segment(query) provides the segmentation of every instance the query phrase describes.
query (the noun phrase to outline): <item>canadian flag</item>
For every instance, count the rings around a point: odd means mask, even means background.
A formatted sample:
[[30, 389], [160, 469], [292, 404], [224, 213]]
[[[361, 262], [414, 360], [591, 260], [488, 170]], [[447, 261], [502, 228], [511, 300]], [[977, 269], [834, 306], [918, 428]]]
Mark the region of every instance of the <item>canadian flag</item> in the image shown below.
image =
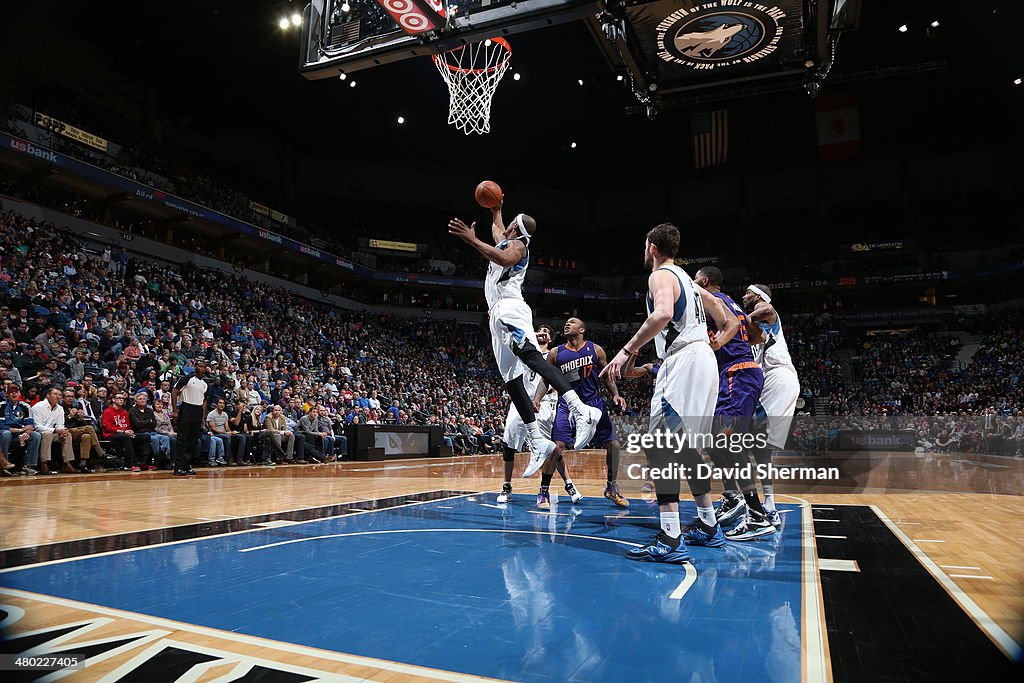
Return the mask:
[[861, 154], [859, 120], [859, 111], [855, 94], [848, 93], [822, 96], [814, 100], [817, 117], [817, 132], [820, 161], [831, 161], [857, 157]]

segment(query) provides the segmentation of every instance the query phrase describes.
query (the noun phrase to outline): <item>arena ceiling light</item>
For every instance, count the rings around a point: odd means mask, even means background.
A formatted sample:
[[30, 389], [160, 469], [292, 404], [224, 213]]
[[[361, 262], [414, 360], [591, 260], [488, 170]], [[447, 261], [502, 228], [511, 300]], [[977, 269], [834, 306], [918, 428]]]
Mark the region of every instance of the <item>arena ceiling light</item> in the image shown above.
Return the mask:
[[295, 27], [301, 26], [302, 21], [302, 16], [298, 13], [293, 13], [290, 18], [291, 25]]
[[346, 13], [350, 12], [351, 8], [351, 7], [348, 2], [346, 2], [341, 5], [341, 11], [345, 13]]
[[513, 80], [518, 81], [521, 79], [521, 75], [517, 72], [513, 74]]
[[405, 123], [405, 118], [401, 115], [397, 117], [397, 123], [401, 125]]
[[935, 20], [931, 22], [930, 26], [933, 28], [937, 28], [940, 26], [940, 22], [937, 20]]
[[570, 147], [572, 149], [576, 149], [577, 147], [577, 143], [575, 142], [571, 142]]
[[1013, 81], [1014, 85], [1018, 85], [1018, 86], [1022, 84], [1022, 80], [1021, 78], [1017, 78]]
[[290, 20], [286, 17], [281, 17], [279, 21], [279, 27], [283, 30], [287, 30], [290, 26]]
[[908, 25], [904, 24], [900, 26], [898, 30], [902, 33], [904, 33], [908, 31]]

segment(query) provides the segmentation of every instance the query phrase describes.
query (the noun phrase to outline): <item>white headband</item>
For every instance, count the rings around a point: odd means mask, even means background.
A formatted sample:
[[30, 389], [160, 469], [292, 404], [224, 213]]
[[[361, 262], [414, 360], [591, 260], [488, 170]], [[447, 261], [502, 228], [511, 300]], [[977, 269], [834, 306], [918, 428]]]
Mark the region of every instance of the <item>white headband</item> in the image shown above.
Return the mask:
[[524, 237], [528, 239], [531, 237], [526, 228], [523, 218], [525, 214], [519, 213], [513, 221], [518, 223], [519, 227], [520, 236]]
[[759, 296], [767, 303], [771, 304], [771, 297], [755, 285], [749, 285], [747, 289], [751, 291]]

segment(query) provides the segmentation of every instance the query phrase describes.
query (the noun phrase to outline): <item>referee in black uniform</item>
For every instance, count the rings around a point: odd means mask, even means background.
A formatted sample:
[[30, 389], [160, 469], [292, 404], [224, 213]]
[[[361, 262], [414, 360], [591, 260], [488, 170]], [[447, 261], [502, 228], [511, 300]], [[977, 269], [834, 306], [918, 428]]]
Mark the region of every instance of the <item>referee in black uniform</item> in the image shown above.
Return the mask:
[[[195, 363], [195, 373], [181, 376], [173, 387], [170, 404], [173, 415], [176, 410], [177, 422], [177, 436], [174, 455], [174, 475], [183, 476], [196, 474], [191, 465], [196, 453], [202, 422], [207, 411], [206, 393], [208, 388], [207, 382], [203, 379], [207, 372], [207, 361], [199, 358]], [[182, 402], [178, 408], [179, 396]]]

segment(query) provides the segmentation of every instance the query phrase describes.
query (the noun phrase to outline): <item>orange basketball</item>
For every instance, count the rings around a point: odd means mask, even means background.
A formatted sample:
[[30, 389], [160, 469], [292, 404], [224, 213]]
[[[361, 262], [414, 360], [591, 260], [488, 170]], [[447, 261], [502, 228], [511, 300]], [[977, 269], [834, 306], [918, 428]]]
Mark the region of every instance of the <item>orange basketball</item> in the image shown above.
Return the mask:
[[493, 209], [501, 204], [503, 196], [503, 192], [498, 184], [490, 180], [486, 180], [479, 183], [475, 190], [475, 198], [478, 204], [484, 208]]

